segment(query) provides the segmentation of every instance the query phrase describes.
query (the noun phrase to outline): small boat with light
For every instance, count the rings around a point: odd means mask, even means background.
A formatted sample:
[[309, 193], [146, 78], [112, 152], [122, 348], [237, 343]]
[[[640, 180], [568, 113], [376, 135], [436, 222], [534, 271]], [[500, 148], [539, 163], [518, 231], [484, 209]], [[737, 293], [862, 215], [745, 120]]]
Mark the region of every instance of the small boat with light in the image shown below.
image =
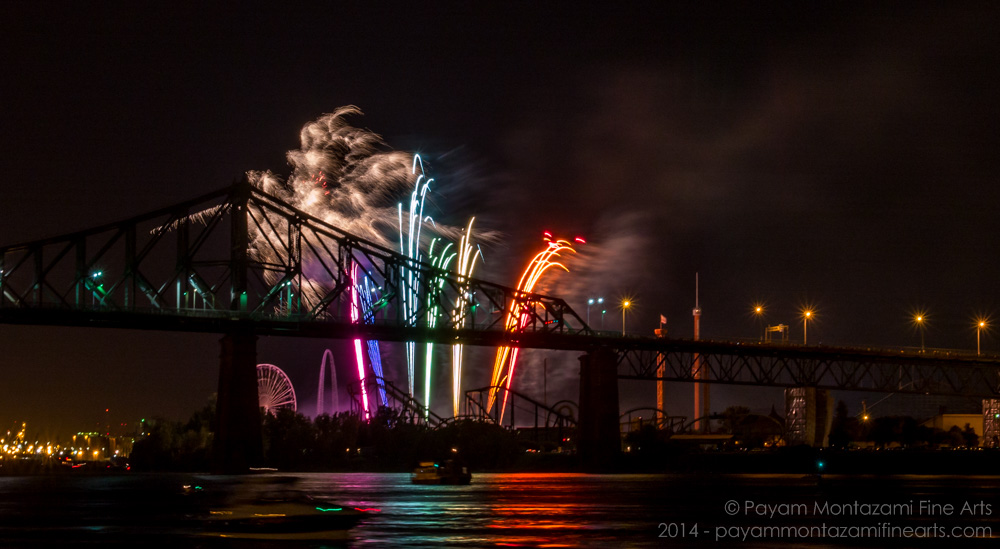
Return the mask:
[[420, 462], [418, 466], [411, 474], [411, 481], [414, 484], [431, 485], [466, 485], [471, 483], [471, 474], [465, 466], [461, 466], [453, 460], [448, 460], [443, 465], [433, 462]]

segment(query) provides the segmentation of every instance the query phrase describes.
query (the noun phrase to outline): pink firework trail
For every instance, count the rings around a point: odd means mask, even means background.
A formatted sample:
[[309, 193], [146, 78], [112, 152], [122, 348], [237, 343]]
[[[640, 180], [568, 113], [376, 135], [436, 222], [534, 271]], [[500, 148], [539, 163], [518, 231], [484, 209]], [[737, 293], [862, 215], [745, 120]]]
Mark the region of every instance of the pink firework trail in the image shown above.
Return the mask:
[[[365, 372], [362, 348], [361, 338], [357, 338], [353, 340], [359, 375], [364, 412], [366, 420], [370, 418], [369, 402], [365, 382]], [[360, 299], [358, 295], [357, 276], [358, 266], [356, 262], [352, 264], [351, 278], [352, 276], [351, 293], [352, 297], [351, 301], [350, 314], [352, 323], [360, 324]]]

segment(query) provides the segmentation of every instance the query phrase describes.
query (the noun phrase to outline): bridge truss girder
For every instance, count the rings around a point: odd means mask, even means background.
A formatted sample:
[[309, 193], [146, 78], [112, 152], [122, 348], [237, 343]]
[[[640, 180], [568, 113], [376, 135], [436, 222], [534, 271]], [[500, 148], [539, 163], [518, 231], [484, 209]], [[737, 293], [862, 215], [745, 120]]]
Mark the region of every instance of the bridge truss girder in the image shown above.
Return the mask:
[[[436, 317], [436, 333], [460, 332], [503, 335], [505, 313], [514, 310], [524, 321], [523, 334], [590, 334], [589, 328], [562, 299], [524, 292], [482, 280], [462, 278], [343, 231], [242, 181], [191, 201], [117, 223], [19, 245], [0, 247], [0, 322], [44, 324], [109, 325], [132, 323], [122, 327], [225, 332], [248, 323], [289, 335], [320, 335], [334, 325], [351, 326], [352, 270], [356, 263], [380, 290], [381, 299], [364, 320], [370, 327], [407, 332], [429, 328], [431, 310], [444, 311]], [[401, 305], [403, 295], [419, 289], [420, 300], [407, 308]], [[465, 303], [464, 310], [456, 311], [456, 303]]]
[[781, 387], [813, 387], [833, 390], [966, 396], [992, 398], [1000, 397], [1000, 363], [996, 358], [943, 354], [922, 354], [830, 348], [795, 347], [678, 340], [662, 341], [649, 340], [630, 348], [620, 346], [618, 372], [621, 379], [657, 380]]

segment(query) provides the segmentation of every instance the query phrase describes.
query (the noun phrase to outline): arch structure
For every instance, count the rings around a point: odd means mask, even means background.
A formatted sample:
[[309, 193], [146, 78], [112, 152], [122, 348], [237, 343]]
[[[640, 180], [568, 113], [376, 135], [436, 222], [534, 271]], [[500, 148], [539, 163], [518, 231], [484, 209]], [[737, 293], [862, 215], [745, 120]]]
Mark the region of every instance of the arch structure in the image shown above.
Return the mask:
[[327, 407], [325, 405], [325, 396], [326, 391], [325, 374], [327, 367], [329, 370], [331, 383], [331, 404], [330, 408], [334, 413], [339, 412], [339, 391], [334, 359], [331, 351], [327, 348], [323, 354], [321, 359], [317, 397], [317, 401], [316, 416], [322, 415], [328, 413]]

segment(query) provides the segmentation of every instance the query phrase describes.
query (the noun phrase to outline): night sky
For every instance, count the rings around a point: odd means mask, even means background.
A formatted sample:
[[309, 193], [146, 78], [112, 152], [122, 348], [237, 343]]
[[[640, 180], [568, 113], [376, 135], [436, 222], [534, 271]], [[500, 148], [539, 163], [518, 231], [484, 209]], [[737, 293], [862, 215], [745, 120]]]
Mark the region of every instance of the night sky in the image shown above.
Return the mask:
[[[422, 153], [438, 183], [431, 201], [436, 219], [460, 225], [475, 214], [478, 226], [502, 232], [504, 238], [488, 247], [481, 277], [511, 286], [545, 230], [589, 239], [569, 274], [554, 277], [546, 289], [585, 314], [587, 297], [634, 298], [627, 330], [652, 334], [661, 314], [668, 317], [670, 336], [691, 337], [695, 272], [700, 278], [703, 338], [754, 338], [761, 332], [750, 307], [764, 302], [767, 322], [791, 324], [793, 340], [803, 337], [799, 309], [814, 307], [808, 342], [832, 345], [919, 346], [919, 336], [910, 319], [917, 310], [926, 313], [928, 347], [975, 349], [974, 317], [992, 315], [997, 331], [983, 335], [983, 351], [1000, 353], [1000, 264], [992, 238], [999, 231], [1000, 6], [915, 3], [826, 9], [794, 3], [755, 3], [753, 9], [724, 4], [650, 2], [588, 10], [578, 5], [467, 2], [307, 8], [189, 7], [143, 2], [89, 7], [33, 2], [0, 3], [0, 243], [9, 244], [76, 231], [163, 207], [227, 185], [249, 169], [289, 173], [285, 153], [297, 148], [302, 125], [344, 105], [357, 105], [366, 113], [351, 122], [380, 134], [391, 149]], [[184, 419], [207, 402], [217, 383], [218, 336], [82, 329], [0, 326], [0, 428], [19, 420], [46, 432], [67, 433], [156, 416]], [[283, 367], [295, 383], [302, 409], [312, 414], [321, 350], [344, 343], [262, 337], [257, 358]], [[575, 398], [576, 356], [563, 354], [549, 358], [549, 397]], [[766, 412], [780, 390], [720, 389], [713, 409], [740, 403]], [[623, 385], [623, 406], [654, 403], [653, 385]], [[670, 412], [687, 416], [689, 386], [677, 385]], [[538, 353], [524, 370], [526, 391], [540, 379]], [[479, 353], [482, 380], [466, 382], [466, 388], [488, 384], [488, 355]], [[608, 329], [620, 328], [621, 311], [613, 306], [604, 319]]]

